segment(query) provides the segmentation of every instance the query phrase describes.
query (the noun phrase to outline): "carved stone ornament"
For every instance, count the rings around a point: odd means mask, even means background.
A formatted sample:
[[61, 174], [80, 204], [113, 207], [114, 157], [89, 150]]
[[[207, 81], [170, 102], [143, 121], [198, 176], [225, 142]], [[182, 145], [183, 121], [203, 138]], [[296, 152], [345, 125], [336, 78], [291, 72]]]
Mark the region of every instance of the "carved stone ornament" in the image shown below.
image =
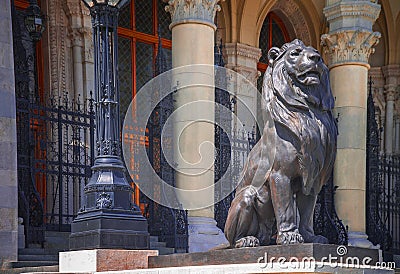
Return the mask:
[[257, 69], [257, 63], [262, 54], [260, 48], [253, 47], [248, 45], [237, 43], [226, 43], [225, 46], [225, 54], [228, 58], [227, 59], [228, 61], [227, 68], [231, 69], [241, 74], [247, 78], [250, 81], [255, 84], [257, 83], [257, 80], [260, 75]]
[[350, 63], [359, 63], [369, 67], [368, 62], [369, 56], [375, 51], [374, 46], [378, 43], [381, 36], [380, 32], [372, 32], [361, 30], [354, 31], [341, 31], [330, 34], [323, 34], [321, 37], [321, 44], [327, 57], [327, 62], [330, 68], [341, 64]]
[[395, 100], [396, 90], [396, 86], [394, 85], [389, 84], [384, 86], [385, 90], [386, 101], [393, 101]]
[[217, 3], [221, 0], [169, 0], [165, 10], [171, 14], [171, 22], [170, 29], [172, 29], [175, 25], [188, 22], [192, 22], [206, 24], [216, 29], [214, 22], [216, 12], [221, 10], [220, 6]]
[[96, 202], [96, 208], [98, 209], [111, 208], [112, 206], [112, 200], [109, 194], [104, 192], [102, 192], [99, 196]]

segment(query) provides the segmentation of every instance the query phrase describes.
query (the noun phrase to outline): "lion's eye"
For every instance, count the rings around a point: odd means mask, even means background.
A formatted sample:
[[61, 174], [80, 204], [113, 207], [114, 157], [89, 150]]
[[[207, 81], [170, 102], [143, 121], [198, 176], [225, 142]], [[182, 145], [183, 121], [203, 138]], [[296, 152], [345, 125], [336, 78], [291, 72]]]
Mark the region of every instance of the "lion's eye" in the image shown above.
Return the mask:
[[299, 56], [301, 51], [302, 50], [296, 49], [292, 51], [291, 51], [290, 55], [293, 56]]

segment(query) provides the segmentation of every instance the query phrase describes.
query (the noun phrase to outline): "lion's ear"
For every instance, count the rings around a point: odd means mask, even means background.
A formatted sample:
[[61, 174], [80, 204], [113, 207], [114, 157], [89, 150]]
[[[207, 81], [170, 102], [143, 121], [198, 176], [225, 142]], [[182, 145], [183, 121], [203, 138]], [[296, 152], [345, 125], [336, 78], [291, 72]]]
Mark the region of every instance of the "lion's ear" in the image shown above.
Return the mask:
[[268, 55], [269, 65], [273, 65], [274, 62], [279, 55], [280, 51], [280, 49], [276, 47], [272, 47], [268, 52]]

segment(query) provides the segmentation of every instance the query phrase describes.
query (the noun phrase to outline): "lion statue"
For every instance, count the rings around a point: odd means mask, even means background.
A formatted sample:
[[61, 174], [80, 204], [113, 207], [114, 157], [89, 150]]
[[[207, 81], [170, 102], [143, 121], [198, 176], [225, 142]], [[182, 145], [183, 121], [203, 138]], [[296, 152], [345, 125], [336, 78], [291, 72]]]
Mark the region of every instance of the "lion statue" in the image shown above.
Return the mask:
[[[236, 195], [230, 207], [224, 231], [231, 247], [249, 247], [269, 244], [273, 227], [276, 221], [277, 236], [276, 243], [282, 245], [307, 242], [328, 243], [327, 238], [313, 233], [313, 214], [318, 193], [331, 175], [336, 154], [337, 125], [332, 113], [334, 101], [330, 87], [328, 70], [318, 51], [311, 47], [304, 45], [302, 41], [296, 39], [280, 48], [272, 47], [268, 53], [269, 65], [263, 80], [262, 101], [263, 118], [265, 125], [260, 139], [249, 154], [238, 185], [236, 189]], [[300, 218], [297, 226], [297, 213]]]

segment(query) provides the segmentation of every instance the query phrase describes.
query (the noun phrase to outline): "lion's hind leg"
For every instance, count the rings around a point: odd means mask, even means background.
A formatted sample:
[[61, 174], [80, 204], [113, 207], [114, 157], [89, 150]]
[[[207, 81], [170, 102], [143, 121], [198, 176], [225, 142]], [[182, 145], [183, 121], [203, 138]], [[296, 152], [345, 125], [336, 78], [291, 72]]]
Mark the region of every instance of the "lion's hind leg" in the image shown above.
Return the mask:
[[327, 238], [321, 235], [315, 235], [313, 228], [313, 221], [314, 209], [317, 198], [317, 196], [312, 194], [308, 195], [303, 194], [301, 191], [297, 195], [297, 205], [299, 210], [300, 218], [299, 230], [304, 239], [305, 243], [317, 243], [328, 244], [329, 242]]
[[255, 210], [257, 195], [257, 190], [251, 185], [243, 188], [237, 193], [230, 207], [225, 227], [225, 235], [231, 246], [234, 247], [258, 246], [260, 241], [256, 238], [259, 228], [259, 226], [256, 209]]

